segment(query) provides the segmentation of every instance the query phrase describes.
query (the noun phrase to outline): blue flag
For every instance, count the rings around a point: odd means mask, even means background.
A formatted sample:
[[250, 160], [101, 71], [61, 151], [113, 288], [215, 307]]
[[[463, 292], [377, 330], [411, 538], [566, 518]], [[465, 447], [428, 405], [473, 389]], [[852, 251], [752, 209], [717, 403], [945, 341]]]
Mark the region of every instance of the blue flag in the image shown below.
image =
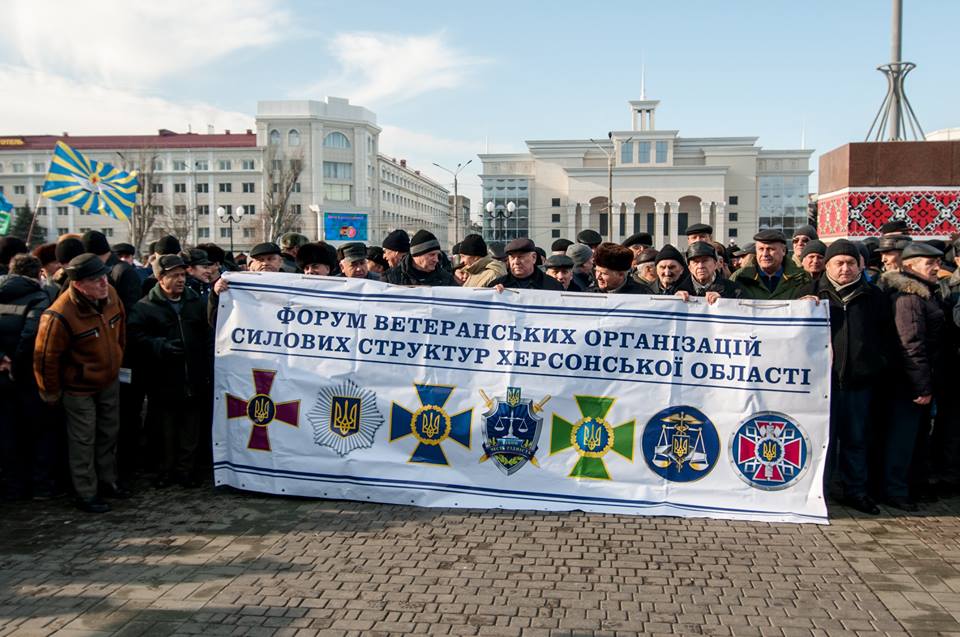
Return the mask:
[[4, 212], [9, 213], [15, 207], [11, 203], [7, 201], [2, 191], [0, 191], [0, 212]]
[[126, 172], [119, 170], [108, 164], [89, 159], [63, 142], [58, 141], [50, 164], [50, 168], [41, 194], [49, 199], [66, 202], [87, 211], [105, 215], [124, 221], [129, 217], [136, 202], [138, 184], [137, 171]]

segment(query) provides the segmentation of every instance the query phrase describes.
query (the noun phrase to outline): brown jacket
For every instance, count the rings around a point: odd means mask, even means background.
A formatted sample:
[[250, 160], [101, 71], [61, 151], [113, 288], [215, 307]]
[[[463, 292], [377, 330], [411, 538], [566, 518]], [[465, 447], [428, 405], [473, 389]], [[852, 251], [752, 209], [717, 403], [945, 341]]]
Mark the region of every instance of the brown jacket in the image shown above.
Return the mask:
[[73, 286], [69, 286], [41, 316], [34, 354], [34, 372], [41, 395], [49, 399], [57, 397], [64, 391], [74, 394], [89, 395], [107, 388], [118, 379], [125, 343], [125, 314], [116, 292], [112, 286], [108, 288], [109, 294], [101, 310], [82, 296]]
[[468, 276], [462, 284], [463, 287], [488, 287], [491, 281], [506, 275], [507, 271], [505, 265], [499, 261], [488, 257], [483, 257], [478, 261], [469, 266], [464, 266], [463, 270]]

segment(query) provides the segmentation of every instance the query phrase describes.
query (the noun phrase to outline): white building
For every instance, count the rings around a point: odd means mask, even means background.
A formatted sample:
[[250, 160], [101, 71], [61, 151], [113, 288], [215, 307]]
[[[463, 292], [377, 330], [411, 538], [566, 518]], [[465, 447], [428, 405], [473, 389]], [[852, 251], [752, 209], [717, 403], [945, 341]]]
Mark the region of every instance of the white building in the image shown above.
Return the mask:
[[[482, 185], [483, 233], [486, 240], [506, 240], [527, 235], [545, 249], [560, 236], [573, 240], [578, 232], [587, 228], [598, 230], [605, 240], [619, 242], [635, 232], [650, 232], [657, 247], [669, 243], [683, 248], [686, 244], [684, 232], [689, 225], [702, 222], [714, 226], [714, 238], [725, 243], [749, 241], [758, 228], [780, 228], [790, 237], [795, 227], [806, 224], [810, 150], [766, 150], [756, 145], [757, 137], [682, 138], [677, 130], [659, 130], [654, 123], [659, 100], [630, 100], [631, 129], [612, 131], [601, 140], [527, 140], [527, 154], [482, 154]], [[612, 220], [608, 198], [612, 189]], [[485, 210], [492, 201], [493, 215]]]
[[[87, 156], [119, 167], [139, 167], [145, 171], [140, 184], [149, 191], [140, 196], [158, 215], [147, 241], [171, 232], [190, 244], [212, 241], [227, 246], [232, 232], [236, 251], [246, 250], [267, 236], [264, 211], [275, 198], [284, 178], [296, 175], [286, 206], [294, 216], [292, 228], [314, 239], [345, 240], [346, 236], [324, 236], [324, 219], [366, 221], [366, 243], [379, 245], [384, 235], [398, 226], [411, 230], [427, 227], [442, 241], [446, 240], [449, 191], [410, 167], [378, 153], [379, 129], [373, 112], [332, 96], [325, 101], [259, 101], [255, 128], [242, 133], [179, 134], [163, 129], [156, 135], [120, 136], [0, 136], [0, 190], [14, 206], [35, 208], [55, 143], [61, 139]], [[37, 223], [46, 228], [48, 241], [67, 233], [99, 229], [115, 242], [129, 240], [128, 224], [45, 199], [41, 202]], [[220, 207], [241, 217], [237, 225], [221, 222], [215, 211]]]

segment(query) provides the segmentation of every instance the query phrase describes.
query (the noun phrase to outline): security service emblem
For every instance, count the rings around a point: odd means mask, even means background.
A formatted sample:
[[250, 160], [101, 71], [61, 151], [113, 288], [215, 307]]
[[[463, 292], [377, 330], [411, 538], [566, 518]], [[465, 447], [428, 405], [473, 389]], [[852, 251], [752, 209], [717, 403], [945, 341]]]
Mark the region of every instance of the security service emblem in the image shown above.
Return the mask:
[[615, 426], [606, 418], [616, 399], [611, 397], [585, 396], [574, 396], [581, 417], [572, 423], [556, 413], [552, 414], [550, 455], [573, 448], [580, 457], [568, 477], [608, 480], [612, 479], [604, 460], [610, 450], [632, 462], [635, 433], [635, 420], [629, 420]]
[[376, 395], [371, 391], [363, 389], [348, 380], [338, 385], [319, 389], [317, 402], [306, 416], [314, 429], [314, 441], [317, 445], [330, 448], [342, 457], [359, 448], [368, 448], [372, 446], [376, 432], [384, 422], [383, 416], [377, 408]]
[[763, 490], [779, 490], [791, 486], [802, 476], [809, 464], [810, 443], [802, 429], [788, 416], [775, 412], [764, 412], [754, 415], [742, 423], [732, 436], [730, 445], [732, 462], [739, 477], [752, 487]]
[[447, 439], [451, 439], [466, 448], [470, 449], [470, 428], [472, 416], [472, 408], [452, 415], [446, 411], [445, 406], [455, 388], [451, 386], [420, 384], [414, 384], [421, 405], [412, 411], [395, 402], [392, 403], [390, 419], [390, 443], [412, 435], [418, 442], [411, 455], [410, 462], [450, 466], [441, 446]]
[[698, 409], [688, 406], [668, 407], [654, 415], [645, 426], [641, 441], [642, 451], [649, 467], [659, 476], [672, 482], [690, 482], [698, 480], [710, 473], [717, 461], [720, 450], [719, 436], [712, 422]]
[[542, 418], [539, 414], [550, 397], [547, 396], [535, 404], [530, 398], [522, 399], [520, 387], [508, 387], [505, 398], [491, 398], [482, 390], [479, 390], [487, 408], [482, 421], [483, 448], [484, 454], [479, 461], [484, 462], [492, 458], [496, 467], [509, 476], [516, 472], [529, 461], [535, 466], [539, 466], [535, 456], [542, 426]]
[[299, 427], [299, 415], [300, 401], [275, 402], [271, 394], [277, 370], [252, 369], [254, 394], [250, 399], [246, 400], [230, 394], [226, 395], [227, 419], [246, 417], [251, 422], [252, 428], [248, 443], [248, 449], [260, 451], [272, 451], [268, 428], [271, 423], [277, 421], [293, 427]]

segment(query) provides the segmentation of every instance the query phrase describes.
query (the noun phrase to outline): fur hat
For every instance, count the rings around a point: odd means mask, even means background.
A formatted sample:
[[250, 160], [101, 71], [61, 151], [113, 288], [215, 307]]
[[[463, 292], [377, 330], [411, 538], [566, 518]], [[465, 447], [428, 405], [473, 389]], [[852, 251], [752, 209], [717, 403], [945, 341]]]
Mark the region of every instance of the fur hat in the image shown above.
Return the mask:
[[614, 243], [606, 242], [600, 244], [596, 249], [594, 255], [594, 261], [596, 266], [616, 271], [626, 272], [631, 269], [633, 260], [633, 252], [628, 248]]

